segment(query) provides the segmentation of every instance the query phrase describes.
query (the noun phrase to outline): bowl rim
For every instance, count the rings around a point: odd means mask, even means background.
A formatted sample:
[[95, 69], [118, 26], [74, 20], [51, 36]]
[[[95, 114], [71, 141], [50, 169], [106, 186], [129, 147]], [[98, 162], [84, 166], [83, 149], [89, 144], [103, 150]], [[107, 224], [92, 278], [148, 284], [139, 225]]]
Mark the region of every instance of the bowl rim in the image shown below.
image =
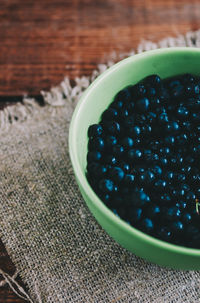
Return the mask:
[[84, 92], [77, 104], [72, 117], [69, 128], [69, 136], [68, 140], [69, 148], [69, 153], [74, 173], [82, 188], [87, 194], [95, 205], [108, 219], [116, 224], [121, 226], [125, 231], [141, 239], [145, 242], [158, 248], [166, 250], [171, 252], [189, 256], [194, 257], [200, 257], [200, 249], [189, 248], [182, 246], [169, 243], [151, 236], [141, 231], [125, 222], [124, 220], [114, 214], [101, 200], [96, 194], [90, 186], [78, 160], [78, 155], [76, 149], [76, 132], [78, 131], [79, 117], [81, 111], [87, 101], [88, 97], [91, 93], [99, 84], [102, 81], [113, 73], [122, 66], [146, 57], [156, 56], [160, 54], [176, 54], [185, 52], [189, 54], [198, 53], [200, 54], [200, 49], [193, 47], [172, 47], [168, 48], [161, 48], [144, 52], [142, 53], [131, 56], [122, 60], [110, 67], [95, 79]]

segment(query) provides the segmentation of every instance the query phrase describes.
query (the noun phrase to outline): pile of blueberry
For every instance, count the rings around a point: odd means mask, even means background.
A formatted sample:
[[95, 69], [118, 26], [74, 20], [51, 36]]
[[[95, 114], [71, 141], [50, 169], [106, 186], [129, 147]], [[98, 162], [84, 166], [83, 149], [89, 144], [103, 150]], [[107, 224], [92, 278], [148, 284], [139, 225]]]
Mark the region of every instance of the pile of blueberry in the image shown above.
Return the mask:
[[150, 235], [168, 242], [192, 248], [200, 248], [200, 124], [200, 78], [189, 74], [185, 74], [163, 80], [157, 75], [148, 76], [142, 81], [134, 85], [125, 88], [118, 93], [108, 108], [103, 112], [99, 123], [91, 125], [88, 129], [89, 143], [88, 141], [87, 170], [86, 175], [91, 186], [104, 203], [118, 216], [133, 226]]

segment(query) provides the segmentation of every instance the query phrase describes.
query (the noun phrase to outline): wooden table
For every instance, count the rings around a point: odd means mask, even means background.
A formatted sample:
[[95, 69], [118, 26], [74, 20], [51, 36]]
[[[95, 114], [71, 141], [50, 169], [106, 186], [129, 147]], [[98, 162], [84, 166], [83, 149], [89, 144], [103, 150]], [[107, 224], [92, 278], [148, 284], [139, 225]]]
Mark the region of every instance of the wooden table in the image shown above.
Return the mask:
[[[47, 90], [53, 85], [57, 84], [67, 75], [72, 79], [77, 76], [84, 75], [89, 75], [98, 63], [105, 62], [107, 57], [114, 51], [118, 53], [126, 52], [134, 48], [144, 39], [156, 41], [168, 36], [175, 36], [199, 29], [200, 25], [200, 1], [196, 0], [110, 0], [106, 1], [100, 0], [22, 0], [0, 0], [0, 109], [8, 102], [14, 102], [25, 94], [37, 96], [41, 89]], [[10, 273], [14, 272], [14, 267], [2, 243], [0, 243], [0, 267]], [[0, 302], [21, 303], [26, 301], [18, 298], [8, 287], [0, 288]]]

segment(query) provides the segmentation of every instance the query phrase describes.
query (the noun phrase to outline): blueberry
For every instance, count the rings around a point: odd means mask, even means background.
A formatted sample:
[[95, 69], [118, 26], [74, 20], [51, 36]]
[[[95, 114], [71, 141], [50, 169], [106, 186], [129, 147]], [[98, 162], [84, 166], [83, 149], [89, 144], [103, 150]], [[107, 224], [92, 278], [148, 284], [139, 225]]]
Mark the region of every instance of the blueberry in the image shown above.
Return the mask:
[[115, 157], [121, 157], [123, 155], [124, 151], [124, 147], [122, 145], [116, 144], [113, 146], [113, 154], [117, 156]]
[[117, 138], [114, 136], [110, 135], [106, 137], [105, 142], [107, 148], [113, 147], [113, 146], [117, 144]]
[[127, 118], [124, 122], [125, 127], [130, 128], [128, 127], [133, 127], [135, 122], [135, 120], [134, 116], [131, 116], [127, 117]]
[[163, 167], [167, 166], [168, 162], [168, 159], [164, 157], [160, 157], [160, 161], [159, 161], [161, 166]]
[[133, 102], [131, 102], [127, 104], [127, 108], [129, 113], [133, 113], [135, 108], [135, 103]]
[[120, 120], [123, 121], [123, 120], [128, 118], [129, 116], [129, 112], [127, 108], [122, 108], [122, 110], [120, 112]]
[[97, 151], [90, 151], [89, 153], [88, 151], [87, 157], [87, 161], [90, 162], [97, 162], [101, 160], [102, 156], [101, 152]]
[[184, 230], [184, 226], [182, 222], [180, 221], [173, 221], [171, 224], [171, 226], [173, 230], [175, 233], [179, 233], [183, 231]]
[[173, 221], [174, 220], [178, 220], [178, 217], [179, 219], [181, 215], [181, 211], [178, 207], [174, 206], [172, 207], [171, 207], [167, 210], [166, 214], [166, 218], [169, 220]]
[[159, 75], [153, 74], [154, 75], [147, 76], [144, 80], [144, 82], [148, 84], [149, 85], [153, 86], [154, 87], [160, 87], [161, 85], [161, 77], [160, 79]]
[[115, 102], [121, 100], [124, 102], [128, 102], [127, 103], [131, 101], [132, 99], [132, 87], [128, 87], [126, 88], [125, 88], [118, 92], [118, 93], [115, 98]]
[[141, 97], [145, 96], [146, 92], [146, 87], [142, 84], [140, 83], [136, 85], [133, 87], [133, 94], [137, 97]]
[[172, 89], [180, 86], [181, 84], [181, 82], [177, 79], [172, 79], [174, 80], [170, 80], [168, 86], [169, 84], [169, 88]]
[[136, 190], [134, 193], [133, 191], [131, 198], [135, 206], [141, 207], [145, 206], [150, 203], [150, 198], [145, 192], [141, 191], [137, 192]]
[[142, 219], [140, 223], [139, 228], [143, 231], [148, 233], [152, 233], [153, 229], [154, 229], [154, 225], [152, 220], [149, 218], [144, 218], [146, 219]]
[[103, 131], [103, 129], [101, 125], [99, 124], [92, 124], [94, 125], [90, 125], [88, 129], [88, 135], [90, 138], [93, 137], [100, 137], [98, 136], [102, 135]]
[[162, 171], [163, 172], [161, 167], [157, 165], [153, 166], [151, 169], [154, 173], [157, 177], [158, 176], [162, 175]]
[[194, 202], [196, 198], [196, 196], [194, 192], [190, 191], [186, 194], [186, 201], [187, 199], [190, 203], [194, 203]]
[[117, 100], [118, 99], [114, 100], [114, 103], [113, 101], [112, 106], [118, 110], [121, 110], [122, 109], [124, 105], [124, 101], [120, 100], [121, 99]]
[[117, 164], [117, 160], [115, 156], [111, 154], [107, 154], [106, 156], [105, 154], [104, 160], [105, 158], [105, 162], [106, 164], [115, 165]]
[[179, 106], [177, 110], [177, 114], [179, 118], [184, 119], [188, 117], [189, 113], [189, 112], [187, 108], [183, 106]]
[[122, 144], [125, 149], [131, 149], [129, 148], [133, 147], [134, 143], [134, 140], [130, 137], [126, 137], [122, 140]]
[[112, 180], [116, 183], [118, 183], [122, 181], [124, 177], [124, 171], [119, 167], [112, 167], [109, 171], [109, 175]]
[[142, 112], [146, 112], [148, 110], [149, 106], [149, 99], [145, 97], [146, 98], [144, 98], [137, 100], [136, 105], [138, 110]]
[[154, 217], [158, 218], [159, 215], [161, 211], [160, 212], [160, 208], [159, 206], [155, 204], [150, 204], [152, 205], [148, 205], [147, 209], [145, 211], [145, 215], [146, 213], [147, 217], [152, 218], [156, 218]]
[[160, 92], [159, 98], [161, 103], [163, 103], [163, 104], [169, 101], [170, 99], [170, 95], [168, 91], [165, 87], [161, 87]]
[[108, 133], [112, 135], [115, 135], [119, 133], [120, 131], [120, 124], [118, 122], [114, 121], [104, 121], [103, 123], [103, 127], [106, 131]]
[[190, 224], [192, 220], [192, 217], [190, 213], [189, 212], [185, 212], [182, 216], [182, 219], [185, 224]]
[[161, 191], [166, 188], [167, 184], [167, 182], [165, 180], [159, 179], [154, 183], [154, 187], [159, 191]]
[[147, 124], [148, 125], [142, 126], [142, 131], [143, 135], [149, 136], [152, 130], [152, 127], [151, 126]]
[[175, 85], [171, 90], [171, 97], [176, 99], [182, 97], [184, 93], [184, 86], [180, 84], [179, 85]]
[[171, 135], [170, 135], [164, 138], [164, 140], [165, 144], [169, 145], [173, 145], [175, 142], [175, 137]]
[[124, 171], [124, 172], [128, 173], [130, 170], [130, 165], [127, 163], [123, 161], [122, 160], [119, 164], [120, 166]]
[[158, 237], [162, 240], [169, 242], [171, 242], [172, 238], [172, 232], [169, 228], [168, 226], [164, 226], [164, 227], [162, 226], [158, 231]]
[[152, 97], [156, 96], [156, 92], [157, 94], [155, 87], [149, 86], [147, 88], [147, 92], [146, 93], [147, 97], [151, 98]]
[[131, 223], [132, 224], [134, 225], [141, 220], [142, 216], [142, 210], [143, 209], [139, 208], [132, 207], [129, 211], [128, 217]]
[[133, 136], [135, 138], [139, 136], [140, 136], [141, 132], [141, 128], [137, 125], [132, 126], [134, 127], [130, 127], [129, 132], [129, 134]]
[[165, 127], [167, 132], [172, 133], [173, 133], [179, 130], [179, 126], [178, 122], [174, 121], [169, 121], [166, 125]]
[[90, 162], [89, 164], [88, 162], [87, 169], [88, 173], [93, 176], [97, 177], [101, 177], [105, 175], [107, 173], [108, 169], [106, 165], [103, 165], [96, 162]]
[[167, 113], [162, 113], [158, 115], [158, 119], [159, 123], [164, 124], [168, 123], [169, 121]]
[[99, 182], [99, 188], [102, 192], [106, 193], [110, 193], [114, 191], [114, 185], [113, 181], [112, 181], [109, 179], [101, 179]]
[[194, 96], [199, 94], [200, 90], [200, 89], [199, 85], [192, 83], [190, 85], [186, 86], [185, 91], [186, 91], [186, 95], [187, 94], [190, 96]]
[[164, 204], [166, 203], [169, 204], [171, 201], [171, 196], [169, 194], [165, 193], [163, 193], [160, 197], [161, 204], [165, 203]]
[[114, 120], [116, 119], [118, 115], [118, 111], [114, 108], [109, 108], [103, 112], [102, 116], [102, 120], [106, 120], [111, 121], [109, 120]]
[[186, 74], [184, 74], [181, 78], [181, 79], [184, 85], [185, 83], [187, 85], [189, 83], [193, 83], [195, 80], [194, 76], [188, 73]]
[[124, 178], [124, 184], [127, 186], [133, 186], [135, 182], [135, 176], [132, 174], [126, 174]]
[[127, 157], [128, 155], [128, 159], [132, 161], [132, 160], [136, 160], [141, 159], [142, 155], [142, 154], [141, 150], [137, 149], [130, 149], [128, 152]]
[[176, 136], [176, 141], [177, 145], [182, 145], [187, 144], [188, 138], [187, 134], [183, 133], [181, 134]]
[[95, 151], [93, 150], [97, 151], [95, 150], [99, 151], [103, 151], [105, 146], [105, 144], [103, 138], [99, 137], [94, 137], [89, 140], [88, 147], [89, 151]]
[[170, 182], [172, 182], [175, 178], [174, 172], [172, 171], [167, 171], [165, 174], [165, 179]]

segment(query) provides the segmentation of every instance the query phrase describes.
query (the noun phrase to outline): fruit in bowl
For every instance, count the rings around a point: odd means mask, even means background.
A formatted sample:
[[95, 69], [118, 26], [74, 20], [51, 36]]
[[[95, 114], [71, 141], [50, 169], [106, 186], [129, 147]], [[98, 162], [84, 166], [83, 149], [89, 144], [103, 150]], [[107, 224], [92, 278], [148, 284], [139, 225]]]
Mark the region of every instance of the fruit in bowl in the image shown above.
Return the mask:
[[123, 246], [140, 256], [161, 265], [183, 269], [200, 269], [200, 242], [199, 189], [199, 129], [200, 117], [199, 113], [200, 51], [196, 49], [182, 48], [175, 49], [164, 49], [147, 52], [124, 60], [112, 67], [97, 79], [84, 94], [76, 109], [71, 123], [69, 140], [70, 154], [76, 178], [85, 201], [94, 215], [105, 230]]

